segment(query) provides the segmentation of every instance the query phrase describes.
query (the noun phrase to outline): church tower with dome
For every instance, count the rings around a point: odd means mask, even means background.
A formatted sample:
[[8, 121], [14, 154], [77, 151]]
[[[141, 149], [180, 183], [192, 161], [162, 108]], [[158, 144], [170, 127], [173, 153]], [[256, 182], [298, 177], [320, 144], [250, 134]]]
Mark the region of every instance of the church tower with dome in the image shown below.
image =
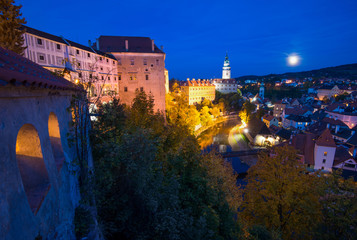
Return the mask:
[[226, 53], [226, 55], [223, 68], [222, 73], [222, 79], [231, 79], [231, 71], [230, 62], [228, 58], [228, 53]]

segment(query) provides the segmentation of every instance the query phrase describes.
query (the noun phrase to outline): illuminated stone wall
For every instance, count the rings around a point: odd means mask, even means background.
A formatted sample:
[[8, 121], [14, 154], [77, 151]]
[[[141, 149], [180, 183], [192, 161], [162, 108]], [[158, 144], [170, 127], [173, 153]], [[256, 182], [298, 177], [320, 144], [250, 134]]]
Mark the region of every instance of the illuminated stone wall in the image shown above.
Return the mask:
[[79, 199], [79, 194], [73, 161], [74, 153], [68, 145], [67, 136], [69, 129], [70, 113], [66, 110], [70, 103], [72, 93], [63, 91], [38, 90], [25, 87], [13, 87], [8, 85], [0, 88], [0, 199], [0, 239], [35, 239], [39, 234], [45, 239], [74, 239], [73, 230], [74, 209]]

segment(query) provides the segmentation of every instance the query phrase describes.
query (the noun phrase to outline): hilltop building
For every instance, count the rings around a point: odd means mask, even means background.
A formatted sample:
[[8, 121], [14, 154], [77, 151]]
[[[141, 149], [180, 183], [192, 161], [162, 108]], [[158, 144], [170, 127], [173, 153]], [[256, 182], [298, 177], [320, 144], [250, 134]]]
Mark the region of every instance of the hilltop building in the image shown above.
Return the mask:
[[228, 58], [228, 54], [226, 54], [226, 55], [222, 71], [222, 79], [214, 79], [211, 81], [212, 83], [216, 88], [216, 90], [220, 92], [225, 94], [229, 93], [233, 93], [237, 92], [238, 86], [237, 82], [235, 79], [231, 79], [231, 71], [230, 62]]
[[117, 69], [119, 88], [119, 94], [121, 101], [130, 105], [135, 96], [136, 91], [144, 91], [154, 97], [155, 109], [165, 112], [165, 96], [167, 89], [168, 72], [165, 68], [165, 53], [154, 44], [154, 40], [147, 37], [133, 37], [111, 36], [100, 36], [97, 40], [95, 47], [99, 50], [115, 57], [118, 63], [117, 65]]
[[193, 80], [186, 79], [188, 80], [182, 83], [181, 84], [181, 91], [182, 93], [186, 98], [189, 104], [190, 105], [194, 104], [198, 104], [202, 102], [202, 100], [207, 99], [211, 101], [215, 100], [215, 86], [208, 81], [210, 80], [203, 80], [197, 79], [199, 80], [191, 79]]
[[[67, 135], [70, 131], [71, 114], [67, 109], [71, 105], [72, 96], [80, 92], [73, 83], [56, 76], [39, 65], [10, 51], [0, 48], [0, 109], [1, 113], [0, 124], [0, 210], [1, 214], [0, 223], [1, 239], [58, 239], [74, 239], [73, 226], [74, 213], [79, 201], [78, 176], [74, 162], [75, 152], [68, 142]], [[42, 41], [44, 49], [50, 51], [52, 45], [55, 52], [56, 45], [47, 42]], [[30, 48], [27, 52], [34, 56], [37, 62], [40, 52], [31, 52], [35, 48]], [[32, 37], [32, 41], [34, 45], [38, 44], [36, 38]]]

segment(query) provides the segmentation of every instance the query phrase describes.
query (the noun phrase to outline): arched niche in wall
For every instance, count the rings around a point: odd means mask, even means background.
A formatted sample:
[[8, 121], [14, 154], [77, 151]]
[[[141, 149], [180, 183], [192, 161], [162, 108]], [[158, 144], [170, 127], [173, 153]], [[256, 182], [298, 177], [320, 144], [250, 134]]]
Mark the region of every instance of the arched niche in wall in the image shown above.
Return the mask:
[[65, 159], [61, 142], [61, 139], [59, 125], [57, 116], [52, 112], [51, 112], [49, 116], [48, 122], [48, 126], [50, 141], [52, 150], [56, 165], [58, 171], [60, 171], [64, 162]]
[[24, 124], [21, 128], [18, 133], [16, 143], [16, 158], [25, 192], [31, 209], [34, 214], [36, 214], [40, 207], [42, 203], [50, 188], [50, 183], [47, 170], [43, 158], [40, 140], [38, 133], [36, 129], [33, 125], [29, 124]]

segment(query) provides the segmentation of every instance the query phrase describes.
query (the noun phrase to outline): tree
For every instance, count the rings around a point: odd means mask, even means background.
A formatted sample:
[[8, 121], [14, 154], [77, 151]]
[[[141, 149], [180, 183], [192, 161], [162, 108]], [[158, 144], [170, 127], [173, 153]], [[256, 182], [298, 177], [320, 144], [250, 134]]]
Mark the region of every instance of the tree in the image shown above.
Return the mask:
[[208, 126], [212, 124], [212, 118], [209, 112], [209, 108], [207, 106], [203, 106], [200, 112], [201, 125], [202, 124], [204, 126]]
[[4, 48], [12, 51], [21, 55], [23, 55], [24, 50], [27, 48], [23, 46], [24, 44], [24, 40], [23, 35], [25, 31], [20, 29], [21, 25], [26, 23], [25, 19], [20, 17], [23, 15], [20, 13], [21, 5], [18, 6], [14, 5], [14, 0], [1, 0], [0, 3], [0, 46]]
[[333, 239], [345, 240], [354, 239], [357, 235], [357, 188], [353, 179], [344, 179], [341, 175], [341, 171], [334, 170], [331, 174], [321, 177], [320, 181], [321, 185], [320, 201], [322, 205], [323, 220], [315, 234], [316, 239], [320, 239], [335, 240]]
[[252, 114], [256, 107], [253, 103], [251, 103], [248, 101], [246, 101], [243, 105], [242, 109], [239, 114], [240, 117], [242, 121], [245, 121], [243, 122], [248, 123], [250, 120], [252, 116]]
[[307, 173], [304, 166], [297, 159], [296, 149], [286, 146], [284, 147], [276, 147], [269, 153], [263, 153], [259, 155], [257, 164], [249, 169], [247, 179], [248, 183], [244, 191], [244, 199], [240, 209], [242, 211], [240, 215], [242, 221], [247, 223], [250, 226], [258, 224], [266, 227], [271, 231], [276, 231], [282, 234], [283, 239], [310, 239], [313, 237], [311, 233], [315, 228], [321, 219], [321, 215], [318, 192], [315, 187], [316, 183], [316, 177]]

